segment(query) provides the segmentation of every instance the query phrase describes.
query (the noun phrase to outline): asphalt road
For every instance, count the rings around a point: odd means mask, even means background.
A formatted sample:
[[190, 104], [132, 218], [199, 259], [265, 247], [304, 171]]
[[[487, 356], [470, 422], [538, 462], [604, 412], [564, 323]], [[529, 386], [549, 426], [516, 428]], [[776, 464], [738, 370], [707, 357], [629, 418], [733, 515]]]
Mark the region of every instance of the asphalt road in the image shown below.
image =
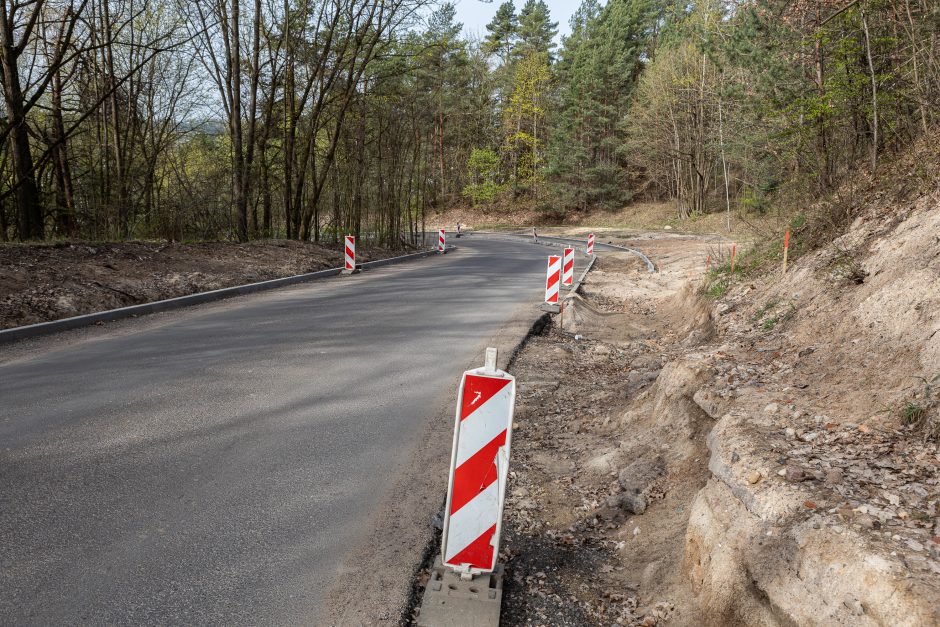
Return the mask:
[[470, 236], [459, 240], [460, 250], [445, 256], [162, 315], [159, 324], [130, 321], [121, 333], [104, 330], [63, 347], [47, 346], [0, 365], [0, 624], [126, 623], [310, 624], [325, 613], [324, 597], [349, 547], [369, 532], [367, 520], [444, 394], [451, 394], [460, 373], [483, 341], [523, 304], [539, 302], [547, 249], [529, 244]]

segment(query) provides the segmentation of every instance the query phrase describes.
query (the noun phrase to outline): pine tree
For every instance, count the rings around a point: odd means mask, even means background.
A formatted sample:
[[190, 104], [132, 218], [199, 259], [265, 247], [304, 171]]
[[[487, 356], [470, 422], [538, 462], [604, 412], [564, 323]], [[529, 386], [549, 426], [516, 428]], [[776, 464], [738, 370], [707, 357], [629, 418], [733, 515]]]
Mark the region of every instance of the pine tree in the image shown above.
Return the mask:
[[543, 0], [527, 0], [519, 14], [517, 32], [519, 41], [514, 50], [518, 59], [533, 53], [547, 54], [551, 60], [551, 53], [555, 47], [554, 39], [558, 32], [558, 23], [551, 21], [548, 7]]
[[597, 206], [613, 208], [629, 200], [630, 192], [618, 154], [622, 139], [620, 124], [628, 109], [633, 87], [642, 68], [642, 61], [649, 48], [657, 17], [652, 0], [611, 0], [602, 10], [595, 0], [586, 0], [572, 19], [572, 34], [565, 39], [559, 65], [560, 91], [548, 169], [557, 196], [566, 207], [582, 209]]
[[502, 65], [508, 64], [517, 34], [518, 21], [512, 0], [508, 0], [499, 6], [493, 18], [486, 26], [488, 33], [483, 43], [483, 50], [486, 54], [498, 56]]

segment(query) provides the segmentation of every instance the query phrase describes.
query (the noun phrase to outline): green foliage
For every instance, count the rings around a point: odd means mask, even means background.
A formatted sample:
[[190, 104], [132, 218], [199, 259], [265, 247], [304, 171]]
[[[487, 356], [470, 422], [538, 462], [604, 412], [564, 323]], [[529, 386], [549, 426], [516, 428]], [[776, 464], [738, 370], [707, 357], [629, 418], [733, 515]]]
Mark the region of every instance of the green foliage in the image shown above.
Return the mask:
[[901, 410], [900, 415], [901, 415], [902, 423], [906, 425], [912, 425], [920, 423], [926, 416], [929, 408], [924, 404], [920, 404], [912, 402], [908, 402]]
[[940, 436], [940, 420], [937, 420], [936, 409], [940, 401], [937, 397], [935, 387], [940, 380], [940, 375], [936, 375], [931, 378], [923, 377], [916, 377], [920, 382], [920, 386], [911, 391], [912, 398], [901, 406], [898, 412], [901, 422], [905, 425], [923, 432], [931, 437]]
[[508, 177], [515, 194], [534, 189], [543, 179], [542, 159], [549, 90], [551, 86], [551, 71], [546, 53], [533, 52], [526, 55], [516, 64], [512, 92], [503, 110], [503, 128], [504, 136], [501, 148], [505, 164], [510, 170]]
[[704, 294], [711, 299], [716, 300], [724, 296], [730, 286], [730, 281], [729, 277], [711, 276], [706, 284]]
[[468, 163], [468, 176], [471, 182], [465, 186], [462, 193], [474, 203], [491, 203], [502, 190], [502, 186], [497, 183], [496, 178], [498, 174], [499, 162], [499, 156], [492, 150], [487, 148], [483, 149], [473, 148]]
[[791, 320], [797, 314], [797, 308], [792, 302], [787, 304], [786, 309], [782, 312], [778, 312], [773, 315], [764, 318], [763, 316], [776, 308], [778, 303], [776, 300], [770, 301], [756, 313], [753, 319], [756, 321], [763, 318], [760, 323], [761, 328], [766, 331], [773, 330], [779, 323]]
[[[22, 100], [31, 107], [25, 123], [37, 193], [26, 215], [15, 193], [0, 205], [0, 239], [29, 235], [33, 228], [17, 220], [38, 213], [52, 236], [223, 238], [240, 233], [245, 204], [270, 223], [252, 225], [252, 235], [337, 236], [345, 231], [370, 232], [395, 243], [402, 231], [416, 232], [428, 208], [442, 209], [465, 198], [488, 205], [506, 190], [551, 213], [618, 208], [636, 198], [673, 201], [678, 222], [724, 209], [764, 214], [788, 205], [797, 208], [826, 195], [881, 153], [902, 149], [939, 119], [940, 67], [937, 63], [938, 0], [898, 5], [879, 0], [836, 7], [776, 0], [729, 3], [717, 1], [583, 0], [572, 18], [570, 34], [556, 47], [557, 26], [544, 0], [502, 1], [488, 25], [483, 43], [464, 37], [452, 3], [444, 2], [412, 15], [398, 5], [346, 15], [341, 5], [316, 5], [335, 14], [317, 27], [304, 6], [262, 5], [256, 111], [242, 98], [241, 117], [196, 120], [208, 110], [232, 111], [225, 97], [232, 59], [220, 51], [223, 5], [193, 0], [210, 17], [208, 29], [181, 22], [204, 14], [200, 11], [179, 12], [173, 3], [156, 0], [137, 13], [116, 2], [112, 27], [162, 44], [138, 74], [122, 81], [117, 104], [98, 101], [100, 86], [121, 77], [104, 76], [87, 28], [77, 29], [64, 70], [62, 122], [76, 131], [61, 145], [68, 157], [58, 158], [52, 98], [42, 79], [43, 62]], [[771, 243], [754, 245], [738, 268], [747, 273], [779, 261], [782, 251], [776, 234]], [[249, 94], [252, 73], [250, 2], [240, 19], [242, 92]], [[800, 233], [790, 251], [794, 259], [811, 245], [814, 223], [800, 214], [789, 226]], [[30, 173], [16, 172], [9, 157], [0, 168], [0, 179], [8, 190], [27, 190]], [[127, 66], [144, 48], [119, 38], [114, 43], [117, 66]], [[35, 28], [30, 40], [13, 49], [41, 55], [46, 30]], [[257, 139], [250, 169], [238, 168], [236, 151]], [[931, 163], [917, 163], [911, 179], [930, 182]], [[70, 165], [73, 181], [65, 185], [62, 163]], [[247, 179], [247, 199], [232, 184]], [[354, 38], [345, 35], [348, 19], [356, 22]], [[374, 47], [356, 45], [378, 34]], [[849, 265], [847, 277], [864, 278]], [[4, 154], [13, 155], [10, 133]]]
[[771, 316], [763, 320], [761, 324], [761, 328], [766, 331], [773, 330], [776, 325], [780, 320], [779, 316]]
[[622, 140], [621, 122], [629, 107], [635, 82], [642, 69], [642, 60], [649, 52], [655, 25], [654, 4], [648, 0], [612, 0], [602, 8], [596, 0], [585, 0], [572, 19], [572, 34], [565, 38], [558, 69], [560, 88], [557, 98], [559, 106], [549, 152], [547, 171], [552, 180], [552, 191], [563, 206], [573, 209], [584, 209], [596, 207], [612, 209], [621, 206], [631, 198], [628, 178], [619, 151]]
[[518, 20], [517, 35], [519, 43], [515, 51], [520, 58], [535, 54], [550, 55], [555, 46], [554, 39], [557, 33], [557, 22], [551, 22], [549, 15], [549, 10], [544, 0], [527, 0], [519, 13]]
[[776, 307], [779, 301], [775, 299], [772, 299], [767, 302], [757, 310], [752, 318], [752, 320], [756, 321], [762, 318], [765, 314], [771, 310]]
[[518, 20], [512, 0], [506, 0], [499, 7], [494, 17], [486, 26], [488, 33], [484, 41], [482, 49], [487, 55], [496, 55], [504, 61], [508, 61], [515, 40], [517, 36]]

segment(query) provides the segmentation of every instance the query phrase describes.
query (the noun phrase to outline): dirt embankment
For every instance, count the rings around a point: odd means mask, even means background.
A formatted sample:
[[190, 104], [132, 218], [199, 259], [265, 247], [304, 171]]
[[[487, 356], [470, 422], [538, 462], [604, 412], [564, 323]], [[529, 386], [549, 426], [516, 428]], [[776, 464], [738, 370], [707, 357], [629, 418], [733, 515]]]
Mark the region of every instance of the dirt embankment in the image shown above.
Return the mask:
[[722, 211], [679, 219], [675, 204], [671, 202], [634, 202], [616, 210], [571, 211], [566, 213], [560, 211], [536, 209], [531, 202], [506, 204], [492, 207], [454, 207], [427, 217], [426, 227], [430, 232], [442, 227], [452, 231], [458, 221], [468, 230], [508, 230], [530, 232], [534, 225], [543, 234], [563, 233], [584, 238], [590, 231], [601, 237], [623, 237], [627, 228], [635, 232], [653, 230], [676, 234], [720, 235], [741, 242], [783, 231], [789, 222], [786, 217], [776, 213], [758, 214], [733, 211], [730, 215]]
[[[225, 243], [184, 244], [144, 242], [44, 245], [0, 245], [0, 329], [52, 320], [216, 289], [310, 272], [343, 265], [341, 248], [294, 241], [264, 241], [245, 244]], [[357, 257], [364, 262], [401, 253], [360, 247]]]
[[563, 319], [527, 345], [513, 366], [520, 385], [502, 560], [507, 566], [503, 624], [576, 625], [736, 625], [940, 625], [940, 458], [937, 385], [940, 372], [940, 214], [937, 194], [921, 194], [907, 202], [873, 203], [842, 236], [794, 263], [787, 274], [728, 280], [714, 301], [703, 294], [706, 255], [715, 260], [715, 244], [699, 238], [655, 235], [624, 242], [641, 248], [657, 261], [660, 272], [649, 276], [630, 256], [603, 254], [585, 284], [584, 297], [570, 298]]

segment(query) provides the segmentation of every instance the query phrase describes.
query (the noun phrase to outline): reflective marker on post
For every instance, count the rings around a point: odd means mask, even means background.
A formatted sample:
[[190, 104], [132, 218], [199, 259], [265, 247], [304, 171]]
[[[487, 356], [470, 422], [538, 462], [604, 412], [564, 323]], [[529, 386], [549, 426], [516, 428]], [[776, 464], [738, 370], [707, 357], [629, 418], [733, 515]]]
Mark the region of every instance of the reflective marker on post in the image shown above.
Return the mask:
[[351, 235], [347, 235], [345, 238], [345, 270], [351, 271], [355, 269], [355, 237]]
[[444, 253], [446, 249], [445, 242], [445, 229], [439, 229], [438, 253]]
[[588, 241], [586, 251], [587, 255], [592, 255], [593, 253], [595, 239], [595, 235], [593, 233], [588, 235]]
[[557, 256], [549, 256], [548, 259], [546, 283], [545, 296], [545, 303], [557, 304], [559, 299], [559, 294], [561, 266], [561, 257]]
[[504, 504], [515, 396], [515, 378], [496, 368], [496, 349], [488, 347], [485, 367], [464, 372], [458, 392], [455, 426], [442, 541], [442, 563], [466, 576], [493, 571], [498, 554], [502, 514]]
[[573, 282], [574, 252], [574, 248], [566, 247], [563, 251], [562, 274], [562, 283], [566, 286], [571, 286]]

